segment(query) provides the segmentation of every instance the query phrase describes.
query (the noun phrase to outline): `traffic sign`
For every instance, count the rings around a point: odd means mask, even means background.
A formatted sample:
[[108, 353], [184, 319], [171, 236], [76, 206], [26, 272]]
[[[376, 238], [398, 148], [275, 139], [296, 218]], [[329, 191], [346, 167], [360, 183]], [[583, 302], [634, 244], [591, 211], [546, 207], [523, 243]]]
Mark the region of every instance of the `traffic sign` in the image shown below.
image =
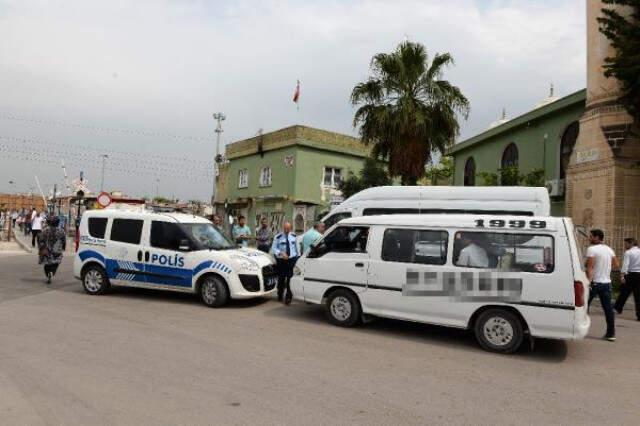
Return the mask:
[[105, 192], [101, 192], [97, 198], [97, 202], [100, 207], [105, 208], [111, 204], [112, 200], [112, 199], [109, 193]]

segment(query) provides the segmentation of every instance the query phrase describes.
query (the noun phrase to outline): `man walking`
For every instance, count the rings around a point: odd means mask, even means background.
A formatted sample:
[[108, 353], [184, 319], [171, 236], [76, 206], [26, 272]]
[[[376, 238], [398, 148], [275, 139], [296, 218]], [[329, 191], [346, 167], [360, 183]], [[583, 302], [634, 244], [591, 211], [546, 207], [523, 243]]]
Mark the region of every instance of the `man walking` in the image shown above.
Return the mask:
[[266, 253], [268, 253], [271, 247], [272, 241], [272, 233], [268, 226], [268, 222], [267, 218], [263, 216], [260, 222], [260, 227], [256, 229], [256, 241], [257, 249]]
[[627, 299], [632, 292], [634, 296], [635, 310], [637, 320], [640, 321], [640, 249], [637, 242], [634, 238], [625, 238], [624, 242], [625, 248], [625, 253], [623, 259], [623, 264], [621, 270], [621, 285], [620, 293], [615, 303], [614, 308], [621, 315]]
[[35, 247], [38, 236], [42, 231], [44, 223], [43, 213], [37, 213], [37, 211], [35, 215], [32, 219], [31, 223], [32, 243], [32, 247]]
[[316, 222], [313, 227], [310, 229], [303, 235], [301, 244], [302, 246], [301, 253], [304, 254], [311, 248], [311, 245], [321, 238], [322, 234], [324, 234], [325, 228], [325, 224], [322, 222]]
[[275, 236], [273, 242], [271, 249], [277, 263], [278, 283], [277, 287], [278, 301], [282, 301], [284, 296], [284, 303], [288, 305], [291, 303], [292, 296], [289, 284], [290, 279], [293, 274], [293, 268], [299, 255], [299, 251], [296, 242], [296, 235], [291, 232], [291, 223], [285, 222], [283, 226], [283, 231]]
[[611, 299], [612, 290], [610, 277], [612, 268], [619, 268], [619, 263], [613, 250], [603, 243], [604, 237], [603, 231], [599, 229], [595, 229], [590, 232], [590, 241], [591, 245], [587, 250], [587, 276], [591, 283], [591, 290], [589, 298], [589, 305], [596, 295], [599, 297], [604, 312], [607, 325], [607, 331], [603, 338], [609, 341], [615, 341], [615, 319]]

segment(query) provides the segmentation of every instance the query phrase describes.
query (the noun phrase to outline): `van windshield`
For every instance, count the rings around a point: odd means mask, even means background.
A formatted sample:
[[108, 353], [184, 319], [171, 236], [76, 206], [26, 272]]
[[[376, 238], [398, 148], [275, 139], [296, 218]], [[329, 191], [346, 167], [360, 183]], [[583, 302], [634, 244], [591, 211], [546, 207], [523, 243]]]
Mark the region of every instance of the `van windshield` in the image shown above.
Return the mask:
[[222, 250], [235, 248], [235, 245], [211, 223], [192, 223], [194, 224], [185, 223], [181, 224], [183, 229], [197, 246], [199, 250], [207, 249]]

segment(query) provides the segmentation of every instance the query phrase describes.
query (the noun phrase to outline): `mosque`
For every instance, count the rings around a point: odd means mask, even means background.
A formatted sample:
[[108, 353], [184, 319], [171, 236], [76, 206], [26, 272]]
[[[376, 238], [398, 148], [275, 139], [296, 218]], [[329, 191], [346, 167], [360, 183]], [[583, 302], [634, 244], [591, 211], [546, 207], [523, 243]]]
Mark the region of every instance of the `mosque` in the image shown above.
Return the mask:
[[482, 172], [496, 173], [499, 168], [517, 167], [522, 175], [537, 169], [544, 170], [544, 182], [552, 200], [552, 215], [571, 217], [576, 224], [589, 228], [602, 228], [609, 236], [608, 241], [616, 250], [621, 248], [621, 238], [628, 236], [640, 237], [640, 132], [632, 118], [618, 102], [620, 96], [619, 81], [604, 76], [603, 69], [604, 59], [613, 54], [609, 41], [599, 30], [597, 20], [604, 5], [601, 0], [588, 0], [587, 5], [587, 88], [558, 99], [551, 85], [549, 96], [538, 103], [529, 112], [509, 120], [505, 113], [485, 131], [455, 145], [449, 152], [453, 157], [455, 168], [454, 185], [483, 185]]

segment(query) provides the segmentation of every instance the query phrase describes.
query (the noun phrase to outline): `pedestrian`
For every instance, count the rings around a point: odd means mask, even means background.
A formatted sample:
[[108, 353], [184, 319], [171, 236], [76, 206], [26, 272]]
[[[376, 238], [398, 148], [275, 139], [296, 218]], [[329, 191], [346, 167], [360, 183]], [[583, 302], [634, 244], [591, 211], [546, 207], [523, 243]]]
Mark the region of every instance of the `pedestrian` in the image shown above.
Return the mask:
[[316, 222], [313, 227], [303, 234], [301, 244], [301, 253], [304, 254], [311, 248], [312, 244], [321, 238], [324, 233], [325, 229], [325, 224], [322, 222]]
[[589, 299], [589, 305], [594, 298], [598, 296], [604, 311], [607, 327], [606, 333], [603, 338], [612, 342], [616, 340], [615, 333], [615, 318], [611, 298], [612, 293], [611, 278], [611, 270], [619, 267], [619, 263], [614, 251], [608, 246], [603, 243], [604, 237], [603, 231], [599, 229], [592, 229], [589, 238], [591, 244], [587, 250], [587, 276], [591, 284], [591, 289]]
[[283, 231], [275, 236], [273, 241], [271, 250], [276, 260], [276, 267], [278, 276], [277, 293], [278, 301], [282, 301], [284, 295], [284, 304], [291, 304], [292, 296], [289, 283], [290, 279], [293, 274], [293, 269], [296, 261], [299, 256], [299, 252], [296, 241], [296, 235], [291, 230], [291, 225], [288, 221], [283, 224]]
[[215, 227], [220, 231], [222, 230], [222, 220], [219, 214], [214, 214], [212, 218], [212, 221]]
[[260, 221], [260, 227], [256, 229], [256, 241], [257, 249], [266, 253], [268, 253], [270, 250], [272, 242], [272, 234], [271, 230], [268, 226], [268, 222], [267, 218], [263, 216]]
[[36, 211], [36, 214], [31, 221], [32, 246], [33, 247], [35, 247], [38, 236], [42, 231], [44, 223], [43, 222], [43, 217], [42, 213], [37, 213]]
[[18, 211], [14, 209], [13, 211], [12, 209], [11, 215], [12, 227], [15, 228], [16, 222], [18, 218]]
[[25, 236], [28, 236], [31, 232], [31, 212], [25, 212], [23, 219], [23, 232]]
[[620, 293], [615, 303], [614, 308], [621, 315], [627, 299], [631, 293], [633, 293], [635, 306], [636, 319], [640, 322], [640, 248], [636, 239], [632, 238], [625, 238], [624, 242], [625, 248], [625, 253], [623, 259], [623, 264], [621, 270], [621, 286]]
[[47, 225], [43, 231], [38, 235], [39, 259], [39, 263], [44, 265], [44, 272], [47, 279], [47, 284], [50, 284], [53, 277], [56, 273], [59, 265], [61, 263], [66, 246], [66, 236], [63, 230], [59, 226], [59, 218], [55, 216], [51, 216], [48, 221]]
[[246, 226], [246, 218], [241, 215], [238, 218], [238, 223], [233, 225], [232, 232], [232, 236], [235, 242], [243, 247], [248, 247], [248, 242], [251, 237], [251, 230], [247, 224]]

